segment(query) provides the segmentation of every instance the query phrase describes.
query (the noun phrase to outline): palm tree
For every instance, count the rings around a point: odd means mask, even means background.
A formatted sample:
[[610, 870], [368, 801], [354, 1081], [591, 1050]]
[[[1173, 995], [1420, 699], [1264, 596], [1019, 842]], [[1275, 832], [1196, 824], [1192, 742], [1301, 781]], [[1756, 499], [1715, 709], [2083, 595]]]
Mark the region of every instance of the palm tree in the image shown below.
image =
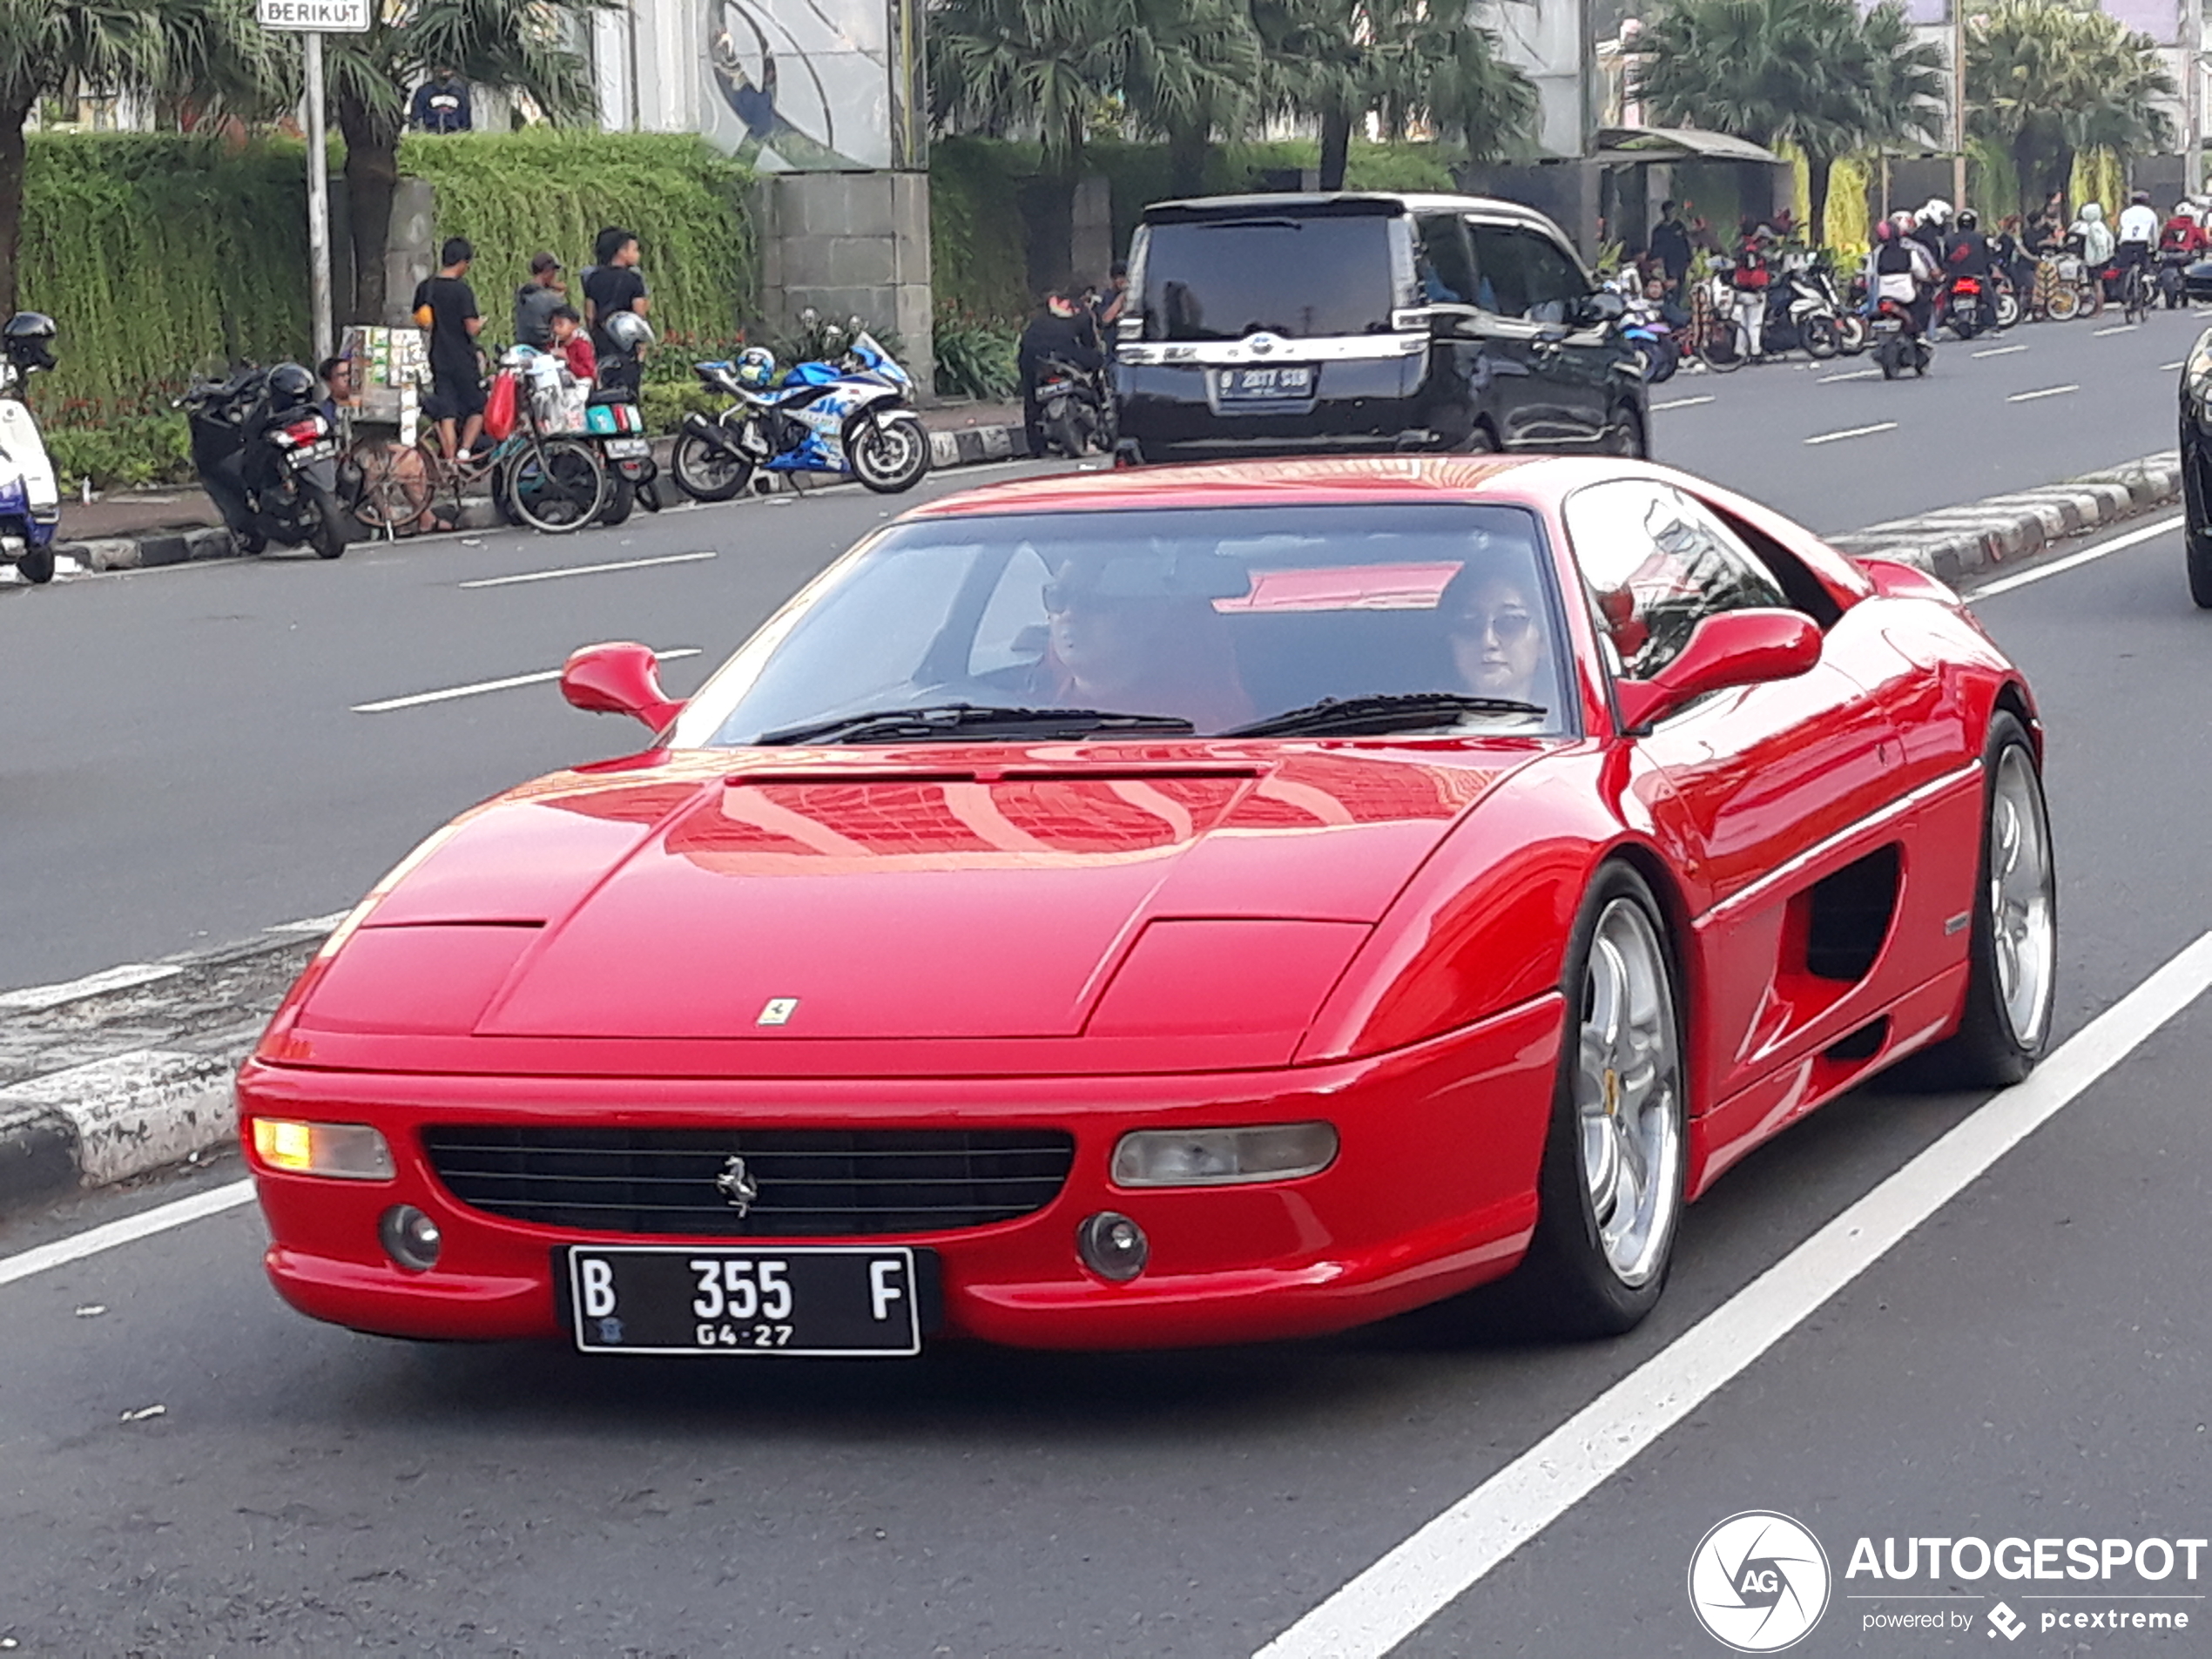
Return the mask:
[[0, 315], [15, 309], [26, 152], [24, 128], [37, 101], [79, 88], [149, 95], [191, 95], [202, 110], [253, 95], [281, 77], [274, 38], [253, 23], [251, 0], [0, 0]]
[[450, 67], [473, 84], [525, 96], [550, 120], [563, 123], [592, 118], [598, 108], [587, 62], [569, 43], [589, 14], [619, 4], [619, 0], [417, 0], [404, 8], [372, 8], [379, 20], [367, 33], [330, 36], [324, 49], [328, 95], [347, 147], [344, 170], [353, 230], [354, 320], [373, 323], [387, 321], [384, 254], [398, 174], [397, 151], [411, 90], [432, 68]]
[[1370, 114], [1380, 113], [1392, 132], [1422, 119], [1465, 135], [1472, 160], [1499, 153], [1526, 131], [1536, 106], [1534, 88], [1521, 72], [1497, 56], [1490, 35], [1459, 13], [1418, 0], [1251, 0], [1253, 17], [1267, 53], [1267, 94], [1277, 107], [1315, 118], [1320, 128], [1319, 185], [1325, 190], [1343, 188], [1352, 133]]
[[2172, 143], [2171, 123], [2152, 101], [2178, 96], [2154, 43], [2099, 10], [2059, 0], [1997, 0], [1986, 13], [1970, 20], [1966, 64], [1969, 132], [2003, 145], [2012, 157], [2025, 203], [2039, 202], [2052, 191], [2066, 188], [2076, 152], [2103, 145], [2123, 156], [2163, 150]]
[[1206, 153], [1214, 133], [1237, 134], [1255, 102], [1261, 75], [1261, 50], [1250, 10], [1242, 0], [1119, 0], [1108, 21], [1122, 47], [1113, 71], [1126, 106], [1141, 128], [1168, 139], [1173, 189], [1180, 195], [1202, 191]]
[[1824, 219], [1829, 169], [1837, 158], [1875, 142], [1922, 138], [1940, 93], [1940, 58], [1934, 48], [1915, 44], [1900, 4], [1890, 0], [1863, 17], [1851, 0], [1669, 0], [1645, 25], [1635, 88], [1662, 121], [1708, 128], [1769, 145], [1792, 140], [1808, 157], [1814, 228]]

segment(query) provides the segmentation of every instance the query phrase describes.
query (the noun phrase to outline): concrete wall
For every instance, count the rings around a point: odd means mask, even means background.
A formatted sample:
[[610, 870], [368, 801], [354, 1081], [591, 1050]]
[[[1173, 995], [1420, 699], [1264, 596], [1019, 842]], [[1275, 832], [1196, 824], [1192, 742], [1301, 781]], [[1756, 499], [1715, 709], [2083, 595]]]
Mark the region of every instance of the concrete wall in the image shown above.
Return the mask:
[[903, 341], [900, 360], [925, 395], [934, 381], [927, 173], [923, 172], [786, 173], [764, 178], [757, 187], [762, 253], [762, 307], [771, 324], [788, 328], [808, 306], [832, 320], [856, 314], [874, 327], [894, 329]]

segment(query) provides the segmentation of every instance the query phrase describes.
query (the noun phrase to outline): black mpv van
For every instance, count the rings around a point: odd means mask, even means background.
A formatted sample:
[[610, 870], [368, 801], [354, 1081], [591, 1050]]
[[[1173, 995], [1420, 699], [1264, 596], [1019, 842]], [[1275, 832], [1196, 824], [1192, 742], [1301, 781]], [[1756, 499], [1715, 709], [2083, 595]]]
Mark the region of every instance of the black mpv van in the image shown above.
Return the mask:
[[1646, 455], [1649, 425], [1640, 360], [1617, 330], [1619, 296], [1598, 289], [1561, 233], [1544, 216], [1506, 201], [1438, 194], [1339, 193], [1228, 197], [1158, 203], [1147, 209], [1131, 246], [1130, 300], [1113, 342], [1119, 430], [1124, 462], [1365, 450], [1481, 451], [1502, 448]]

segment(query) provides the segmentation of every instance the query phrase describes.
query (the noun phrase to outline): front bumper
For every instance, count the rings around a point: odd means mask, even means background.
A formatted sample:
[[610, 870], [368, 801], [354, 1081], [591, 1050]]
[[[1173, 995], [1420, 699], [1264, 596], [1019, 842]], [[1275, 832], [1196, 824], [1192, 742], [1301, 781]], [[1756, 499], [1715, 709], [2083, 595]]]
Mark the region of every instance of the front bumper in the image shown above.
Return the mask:
[[[515, 1222], [463, 1206], [442, 1186], [424, 1152], [420, 1131], [434, 1124], [798, 1128], [1059, 1127], [1075, 1136], [1075, 1163], [1056, 1198], [1027, 1217], [965, 1231], [869, 1236], [867, 1244], [910, 1244], [934, 1251], [941, 1267], [944, 1333], [1020, 1346], [1100, 1348], [1207, 1345], [1324, 1333], [1375, 1320], [1453, 1294], [1509, 1271], [1525, 1250], [1536, 1214], [1535, 1181], [1555, 1079], [1561, 1004], [1554, 995], [1400, 1052], [1362, 1062], [1258, 1074], [793, 1082], [560, 1079], [327, 1072], [250, 1062], [239, 1078], [240, 1123], [273, 1238], [265, 1264], [277, 1291], [302, 1313], [365, 1331], [412, 1337], [491, 1339], [563, 1336], [553, 1269], [560, 1248], [578, 1242], [681, 1244], [681, 1238], [575, 1231]], [[1122, 1190], [1108, 1177], [1114, 1145], [1128, 1130], [1301, 1122], [1320, 1117], [1338, 1126], [1342, 1147], [1331, 1167], [1304, 1179], [1210, 1188]], [[389, 1142], [396, 1169], [390, 1181], [346, 1181], [273, 1171], [252, 1158], [250, 1119], [258, 1115], [374, 1124]], [[1084, 1269], [1075, 1250], [1078, 1225], [1102, 1209], [1133, 1217], [1151, 1239], [1150, 1265], [1132, 1282], [1111, 1284]], [[438, 1265], [428, 1272], [402, 1271], [379, 1245], [378, 1218], [396, 1203], [425, 1210], [445, 1235]]]

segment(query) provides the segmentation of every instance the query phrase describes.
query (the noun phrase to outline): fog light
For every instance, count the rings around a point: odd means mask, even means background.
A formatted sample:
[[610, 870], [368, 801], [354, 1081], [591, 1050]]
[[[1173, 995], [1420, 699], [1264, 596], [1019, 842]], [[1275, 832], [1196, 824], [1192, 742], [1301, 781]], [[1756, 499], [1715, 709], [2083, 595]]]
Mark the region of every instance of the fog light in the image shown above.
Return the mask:
[[433, 1219], [415, 1206], [401, 1204], [388, 1210], [379, 1220], [379, 1237], [387, 1253], [403, 1270], [423, 1272], [435, 1265], [442, 1248], [442, 1231]]
[[252, 1133], [255, 1155], [272, 1170], [347, 1179], [390, 1180], [395, 1172], [387, 1143], [377, 1130], [368, 1126], [256, 1117], [253, 1121]]
[[1103, 1278], [1117, 1283], [1130, 1280], [1142, 1272], [1149, 1258], [1149, 1240], [1135, 1221], [1114, 1211], [1096, 1213], [1082, 1223], [1077, 1233], [1078, 1253], [1086, 1266]]
[[1123, 1136], [1117, 1144], [1111, 1168], [1111, 1181], [1122, 1187], [1205, 1186], [1295, 1178], [1317, 1173], [1332, 1163], [1339, 1148], [1338, 1132], [1326, 1122], [1211, 1130], [1136, 1131]]

